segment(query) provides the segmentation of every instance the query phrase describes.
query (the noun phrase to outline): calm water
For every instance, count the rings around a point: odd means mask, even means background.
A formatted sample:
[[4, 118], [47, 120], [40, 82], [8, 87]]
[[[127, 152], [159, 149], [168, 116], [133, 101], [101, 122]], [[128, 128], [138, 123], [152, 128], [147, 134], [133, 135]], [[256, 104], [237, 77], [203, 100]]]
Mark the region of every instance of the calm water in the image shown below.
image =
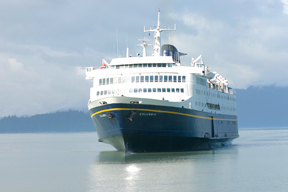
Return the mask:
[[6, 192], [10, 191], [25, 192], [65, 191], [69, 192], [76, 191], [138, 191], [195, 191], [204, 192], [208, 191], [235, 192], [264, 191], [283, 192], [288, 192], [288, 128], [275, 128], [271, 129], [240, 129], [240, 137], [234, 141], [232, 146], [214, 150], [182, 153], [133, 154], [127, 155], [116, 151], [108, 145], [97, 142], [97, 137], [96, 133], [15, 134], [0, 134], [0, 191]]

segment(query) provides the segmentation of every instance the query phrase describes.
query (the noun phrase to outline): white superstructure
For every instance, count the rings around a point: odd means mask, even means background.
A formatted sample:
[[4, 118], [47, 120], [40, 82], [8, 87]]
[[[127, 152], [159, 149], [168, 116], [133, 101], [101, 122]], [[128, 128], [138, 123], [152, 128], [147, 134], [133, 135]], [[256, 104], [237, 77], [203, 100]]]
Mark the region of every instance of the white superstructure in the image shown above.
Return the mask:
[[180, 60], [180, 56], [184, 54], [177, 51], [174, 46], [167, 44], [163, 46], [161, 51], [161, 42], [160, 35], [162, 31], [177, 29], [160, 29], [160, 11], [159, 9], [157, 27], [146, 31], [144, 27], [144, 32], [154, 32], [154, 52], [152, 56], [146, 56], [146, 39], [142, 40], [143, 56], [130, 57], [127, 48], [127, 54], [126, 58], [115, 58], [109, 63], [104, 60], [102, 62], [101, 69], [97, 69], [90, 67], [86, 67], [86, 79], [93, 80], [93, 86], [90, 90], [90, 98], [89, 103], [99, 100], [97, 104], [101, 105], [103, 101], [111, 103], [115, 102], [130, 102], [136, 100], [147, 104], [156, 102], [160, 105], [175, 106], [193, 109], [195, 110], [220, 114], [236, 115], [237, 111], [236, 104], [236, 95], [228, 85], [228, 80], [221, 76], [216, 72], [212, 72], [210, 68], [206, 67], [201, 55], [196, 59], [192, 59], [191, 66], [182, 66]]

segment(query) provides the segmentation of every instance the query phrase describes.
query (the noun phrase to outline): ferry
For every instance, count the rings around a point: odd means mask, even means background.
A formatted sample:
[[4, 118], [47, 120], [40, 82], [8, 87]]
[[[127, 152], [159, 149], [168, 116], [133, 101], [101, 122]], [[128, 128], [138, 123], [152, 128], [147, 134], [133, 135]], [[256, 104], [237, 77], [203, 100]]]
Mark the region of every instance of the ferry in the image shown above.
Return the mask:
[[143, 53], [133, 56], [129, 55], [128, 47], [126, 57], [113, 58], [110, 63], [103, 59], [99, 70], [94, 67], [86, 67], [86, 80], [93, 80], [93, 85], [90, 89], [90, 98], [88, 102], [88, 109], [97, 131], [99, 141], [111, 145], [120, 151], [132, 153], [189, 151], [209, 149], [220, 146], [231, 144], [233, 139], [239, 137], [238, 132], [236, 94], [228, 84], [228, 80], [212, 70], [203, 61], [201, 55], [187, 64], [181, 64], [181, 57], [187, 54], [178, 51], [174, 45], [168, 44], [161, 45], [160, 33], [164, 31], [176, 31], [176, 24], [173, 29], [166, 28], [160, 29], [160, 10], [158, 10], [158, 21], [155, 29], [144, 30], [144, 32], [154, 32], [153, 55], [146, 55], [147, 39], [142, 39]]

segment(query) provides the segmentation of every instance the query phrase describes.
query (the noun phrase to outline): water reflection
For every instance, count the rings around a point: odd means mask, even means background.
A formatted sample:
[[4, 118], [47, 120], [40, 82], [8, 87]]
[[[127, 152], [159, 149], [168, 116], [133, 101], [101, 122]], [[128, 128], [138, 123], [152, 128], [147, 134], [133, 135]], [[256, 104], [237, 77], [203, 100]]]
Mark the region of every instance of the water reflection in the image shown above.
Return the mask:
[[103, 164], [109, 163], [113, 164], [118, 163], [130, 164], [131, 163], [146, 163], [153, 162], [151, 163], [162, 162], [170, 162], [191, 160], [196, 159], [203, 158], [204, 155], [206, 160], [207, 159], [213, 159], [215, 154], [222, 154], [229, 153], [236, 154], [238, 150], [237, 147], [233, 146], [228, 146], [221, 148], [212, 150], [194, 151], [190, 152], [186, 152], [154, 153], [148, 153], [126, 154], [122, 153], [124, 152], [112, 151], [104, 151], [100, 152], [95, 161], [95, 163], [105, 163]]
[[[175, 178], [183, 178], [183, 181], [188, 183], [192, 180], [199, 180], [199, 172], [207, 171], [211, 165], [211, 162], [221, 162], [225, 168], [225, 166], [231, 166], [231, 159], [235, 159], [238, 153], [237, 147], [225, 147], [225, 149], [220, 149], [201, 151], [169, 153], [152, 153], [130, 154], [126, 155], [122, 152], [112, 151], [103, 151], [99, 153], [90, 168], [90, 187], [91, 191], [104, 187], [109, 184], [109, 190], [112, 191], [121, 189], [124, 191], [133, 191], [142, 186], [149, 191], [149, 186], [153, 183], [153, 190], [158, 190], [157, 186], [161, 187], [166, 186], [173, 187], [172, 183], [175, 181], [180, 182]], [[163, 190], [163, 188], [159, 188], [159, 191]], [[207, 167], [203, 170], [203, 166]]]

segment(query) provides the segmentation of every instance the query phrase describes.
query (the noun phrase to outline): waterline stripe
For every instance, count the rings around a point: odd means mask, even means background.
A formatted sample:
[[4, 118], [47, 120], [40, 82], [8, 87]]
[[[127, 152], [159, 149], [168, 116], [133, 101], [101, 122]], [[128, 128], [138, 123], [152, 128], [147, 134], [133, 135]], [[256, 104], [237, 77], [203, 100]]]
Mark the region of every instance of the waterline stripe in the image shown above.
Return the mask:
[[194, 115], [182, 113], [169, 111], [158, 110], [148, 109], [132, 108], [110, 108], [112, 109], [107, 109], [96, 112], [91, 115], [91, 118], [96, 115], [100, 113], [112, 111], [128, 110], [141, 111], [145, 111], [152, 112], [163, 113], [174, 114], [188, 116], [198, 118], [213, 120], [218, 120], [233, 121], [237, 121], [237, 119], [226, 119], [216, 118], [206, 117]]

